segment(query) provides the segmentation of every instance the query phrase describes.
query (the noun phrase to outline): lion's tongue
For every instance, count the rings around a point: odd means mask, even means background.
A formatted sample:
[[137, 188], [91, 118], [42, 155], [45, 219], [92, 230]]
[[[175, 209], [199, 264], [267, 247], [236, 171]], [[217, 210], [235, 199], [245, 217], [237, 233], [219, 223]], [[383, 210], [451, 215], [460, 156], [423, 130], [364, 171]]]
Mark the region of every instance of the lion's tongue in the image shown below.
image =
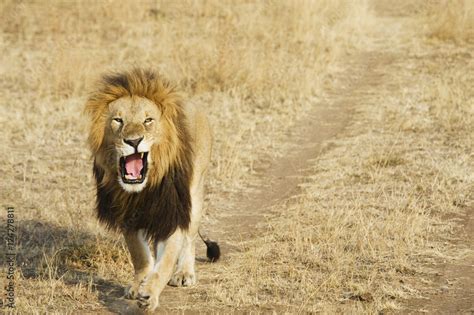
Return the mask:
[[127, 174], [133, 176], [134, 178], [138, 178], [143, 167], [143, 162], [140, 154], [136, 153], [125, 157], [125, 166]]

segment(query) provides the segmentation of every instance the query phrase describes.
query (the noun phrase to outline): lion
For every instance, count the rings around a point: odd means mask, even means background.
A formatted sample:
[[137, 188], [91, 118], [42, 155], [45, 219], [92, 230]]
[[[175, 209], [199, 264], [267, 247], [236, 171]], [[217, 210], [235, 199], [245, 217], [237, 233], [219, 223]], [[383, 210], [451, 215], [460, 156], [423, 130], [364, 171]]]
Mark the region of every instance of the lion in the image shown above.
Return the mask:
[[[174, 286], [190, 286], [196, 283], [195, 260], [195, 244], [203, 211], [204, 182], [210, 165], [211, 147], [211, 132], [207, 117], [201, 109], [184, 101], [174, 86], [153, 70], [135, 68], [129, 71], [112, 73], [103, 76], [97, 89], [86, 102], [85, 109], [91, 120], [88, 140], [94, 161], [93, 170], [97, 188], [97, 216], [108, 228], [122, 232], [131, 256], [134, 269], [134, 279], [126, 291], [126, 298], [137, 299], [139, 306], [154, 311], [159, 305], [159, 296], [167, 283]], [[207, 253], [211, 261], [218, 259], [220, 254], [217, 243], [203, 240], [208, 247]]]

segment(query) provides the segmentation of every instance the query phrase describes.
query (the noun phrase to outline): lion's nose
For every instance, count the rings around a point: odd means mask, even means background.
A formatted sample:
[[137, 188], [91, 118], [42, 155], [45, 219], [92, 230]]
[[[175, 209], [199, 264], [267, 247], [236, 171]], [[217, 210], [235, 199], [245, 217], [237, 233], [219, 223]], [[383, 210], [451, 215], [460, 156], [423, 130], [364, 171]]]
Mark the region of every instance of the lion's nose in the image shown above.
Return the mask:
[[137, 148], [139, 144], [143, 139], [143, 137], [139, 137], [141, 138], [133, 139], [124, 139], [124, 142], [129, 145], [136, 149], [137, 149]]

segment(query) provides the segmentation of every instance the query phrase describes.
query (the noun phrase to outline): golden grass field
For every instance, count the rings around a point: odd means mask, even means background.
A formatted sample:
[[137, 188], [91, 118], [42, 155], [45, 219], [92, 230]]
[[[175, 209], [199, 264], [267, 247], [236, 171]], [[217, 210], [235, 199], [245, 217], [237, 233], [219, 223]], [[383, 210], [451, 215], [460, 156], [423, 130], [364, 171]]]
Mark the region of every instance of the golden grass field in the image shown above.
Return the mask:
[[[219, 263], [197, 262], [199, 284], [192, 288], [166, 288], [161, 298], [161, 311], [178, 312], [370, 313], [420, 311], [448, 313], [444, 305], [453, 304], [459, 296], [473, 296], [472, 220], [474, 181], [473, 137], [474, 133], [474, 4], [470, 0], [410, 2], [356, 0], [286, 1], [5, 1], [0, 2], [0, 124], [0, 171], [5, 175], [0, 185], [2, 235], [5, 231], [6, 207], [14, 207], [18, 235], [15, 279], [16, 313], [132, 313], [137, 311], [134, 302], [123, 299], [123, 290], [132, 278], [132, 266], [121, 236], [105, 230], [95, 219], [91, 157], [86, 144], [87, 121], [81, 111], [89, 93], [102, 72], [137, 66], [152, 66], [178, 84], [187, 99], [206, 108], [214, 133], [214, 153], [207, 189], [203, 232], [221, 242], [225, 255]], [[282, 186], [272, 194], [272, 170], [285, 169], [286, 175], [280, 182], [297, 183], [298, 189]], [[299, 154], [301, 143], [318, 143], [316, 155]], [[450, 269], [466, 270], [467, 276], [451, 279]], [[474, 307], [468, 298], [457, 310], [473, 311]], [[0, 279], [5, 282], [7, 266], [2, 256]], [[448, 281], [441, 293], [438, 278]], [[332, 118], [321, 114], [327, 111], [339, 113]], [[204, 257], [204, 245], [199, 245], [198, 256]], [[284, 199], [271, 197], [285, 190]], [[299, 130], [309, 124], [313, 133]]]

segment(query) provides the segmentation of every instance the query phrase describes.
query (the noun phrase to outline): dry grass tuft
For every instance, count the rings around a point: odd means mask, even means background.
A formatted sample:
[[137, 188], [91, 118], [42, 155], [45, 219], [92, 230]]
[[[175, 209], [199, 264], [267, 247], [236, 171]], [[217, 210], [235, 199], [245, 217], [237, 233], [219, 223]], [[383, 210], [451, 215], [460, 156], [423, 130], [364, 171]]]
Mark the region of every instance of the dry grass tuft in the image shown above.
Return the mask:
[[394, 154], [391, 152], [383, 152], [385, 153], [378, 154], [372, 158], [369, 162], [369, 165], [371, 165], [375, 168], [386, 167], [392, 167], [399, 166], [405, 164], [405, 160], [399, 155], [398, 154]]
[[55, 262], [59, 264], [66, 269], [72, 269], [84, 271], [95, 272], [104, 266], [125, 265], [130, 262], [126, 253], [126, 248], [120, 244], [111, 244], [109, 240], [98, 240], [94, 243], [76, 244], [71, 244], [57, 252], [54, 256]]
[[468, 133], [473, 131], [474, 115], [474, 103], [472, 100], [473, 95], [470, 91], [472, 88], [472, 79], [469, 80], [467, 75], [460, 69], [447, 70], [439, 80], [437, 80], [435, 86], [431, 88], [431, 94], [426, 101], [430, 102], [432, 105], [430, 109], [438, 122], [439, 126], [444, 129], [455, 134], [460, 133]]
[[443, 0], [438, 1], [429, 1], [424, 9], [427, 15], [426, 23], [428, 35], [443, 40], [466, 41], [472, 42], [474, 39], [474, 2], [467, 0], [457, 0], [453, 1]]

